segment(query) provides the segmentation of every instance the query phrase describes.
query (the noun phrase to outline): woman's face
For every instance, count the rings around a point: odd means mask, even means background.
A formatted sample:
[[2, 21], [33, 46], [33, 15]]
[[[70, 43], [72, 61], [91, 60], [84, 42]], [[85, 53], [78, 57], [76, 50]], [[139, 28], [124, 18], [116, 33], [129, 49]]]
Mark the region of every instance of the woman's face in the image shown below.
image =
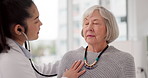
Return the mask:
[[85, 40], [88, 44], [93, 45], [102, 43], [106, 43], [105, 36], [106, 38], [106, 31], [105, 20], [104, 19], [100, 14], [98, 10], [95, 10], [92, 14], [86, 17], [83, 24], [83, 35]]
[[29, 39], [30, 40], [34, 40], [38, 38], [40, 27], [42, 24], [40, 20], [39, 19], [39, 13], [36, 6], [33, 4], [29, 10], [28, 9], [29, 12], [32, 17], [26, 19], [26, 21], [28, 28], [27, 35]]

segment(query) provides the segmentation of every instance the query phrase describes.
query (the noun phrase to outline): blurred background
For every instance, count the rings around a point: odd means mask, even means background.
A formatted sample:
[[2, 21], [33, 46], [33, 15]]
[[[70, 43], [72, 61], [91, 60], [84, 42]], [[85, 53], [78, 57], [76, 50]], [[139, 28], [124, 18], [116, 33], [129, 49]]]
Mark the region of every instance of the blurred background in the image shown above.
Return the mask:
[[84, 40], [81, 35], [82, 23], [82, 15], [86, 9], [94, 5], [101, 5], [108, 9], [109, 10], [115, 15], [119, 28], [120, 34], [117, 40], [110, 44], [121, 50], [128, 52], [134, 56], [135, 60], [136, 72], [137, 78], [146, 78], [148, 73], [148, 11], [147, 6], [148, 0], [34, 0], [34, 1], [38, 8], [40, 15], [40, 20], [41, 20], [43, 24], [41, 27], [40, 33], [39, 35], [39, 39], [35, 41], [31, 41], [31, 47], [33, 55], [33, 58], [34, 62], [39, 63], [44, 63], [46, 64], [50, 62], [54, 63], [55, 61], [60, 60], [65, 53], [70, 50], [76, 49], [82, 46], [86, 48], [86, 44]]

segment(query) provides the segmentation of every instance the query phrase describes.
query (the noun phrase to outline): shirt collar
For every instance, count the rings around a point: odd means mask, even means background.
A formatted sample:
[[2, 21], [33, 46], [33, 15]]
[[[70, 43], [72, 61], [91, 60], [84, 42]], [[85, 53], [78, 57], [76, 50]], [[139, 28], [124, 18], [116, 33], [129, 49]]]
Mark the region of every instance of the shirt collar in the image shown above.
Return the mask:
[[14, 41], [21, 49], [22, 51], [28, 59], [32, 58], [32, 56], [30, 52], [25, 48], [18, 43], [19, 42]]

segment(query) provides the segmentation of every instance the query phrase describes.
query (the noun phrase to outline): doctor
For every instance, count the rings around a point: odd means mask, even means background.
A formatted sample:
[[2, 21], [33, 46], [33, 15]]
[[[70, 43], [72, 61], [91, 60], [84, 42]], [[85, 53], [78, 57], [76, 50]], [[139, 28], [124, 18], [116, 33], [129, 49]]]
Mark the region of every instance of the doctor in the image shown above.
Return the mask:
[[[28, 51], [26, 48], [22, 47], [25, 42], [29, 40], [36, 40], [38, 37], [39, 31], [42, 24], [40, 20], [39, 19], [39, 13], [36, 6], [33, 2], [32, 0], [0, 0], [0, 78], [43, 78], [55, 76], [57, 73], [59, 61], [54, 64], [53, 65], [49, 64], [46, 66], [41, 67], [41, 66], [34, 65], [31, 60], [31, 55], [29, 51], [30, 50], [28, 47]], [[81, 61], [76, 61], [69, 69], [65, 70], [65, 72], [63, 75], [63, 77], [72, 78], [77, 78], [85, 72], [85, 70], [80, 71], [81, 67], [83, 67], [84, 62], [83, 64]]]

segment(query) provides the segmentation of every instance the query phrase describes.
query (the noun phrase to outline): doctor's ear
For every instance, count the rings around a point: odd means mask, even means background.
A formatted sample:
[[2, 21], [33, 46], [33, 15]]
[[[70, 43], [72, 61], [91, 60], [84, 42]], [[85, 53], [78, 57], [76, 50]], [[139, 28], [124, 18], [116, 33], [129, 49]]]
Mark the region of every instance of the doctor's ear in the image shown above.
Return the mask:
[[15, 34], [19, 35], [23, 34], [21, 33], [24, 32], [24, 27], [23, 27], [19, 24], [18, 24], [14, 26], [14, 30]]
[[16, 29], [20, 32], [22, 32], [22, 29], [20, 28]]

